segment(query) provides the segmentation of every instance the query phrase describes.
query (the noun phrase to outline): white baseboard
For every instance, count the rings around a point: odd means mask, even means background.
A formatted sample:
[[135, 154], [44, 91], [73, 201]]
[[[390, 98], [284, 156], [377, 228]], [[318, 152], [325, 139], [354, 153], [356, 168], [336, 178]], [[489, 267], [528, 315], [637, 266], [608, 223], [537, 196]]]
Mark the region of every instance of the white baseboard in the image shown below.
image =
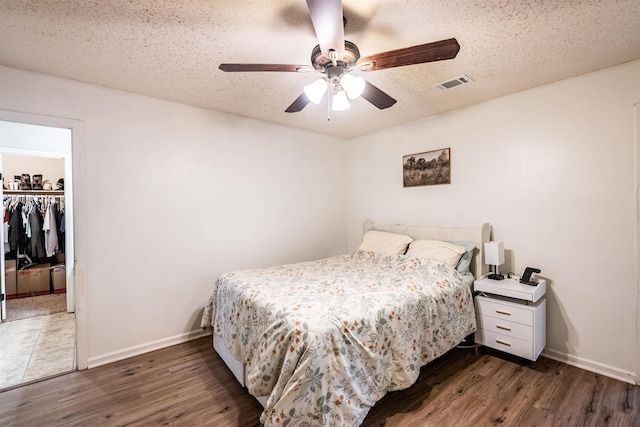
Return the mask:
[[[136, 346], [88, 359], [88, 368], [92, 368], [129, 358], [135, 356], [186, 342], [192, 340], [211, 335], [211, 330], [198, 329], [190, 332]], [[618, 369], [607, 365], [570, 355], [546, 348], [540, 355], [573, 366], [596, 373], [628, 383], [632, 384], [636, 384], [636, 377], [635, 373]]]
[[573, 366], [631, 384], [636, 384], [636, 376], [634, 372], [626, 371], [603, 364], [589, 360], [566, 354], [551, 349], [545, 348], [541, 354], [542, 356]]
[[92, 368], [129, 358], [135, 356], [164, 348], [200, 338], [211, 334], [211, 330], [198, 329], [193, 331], [136, 346], [94, 357], [88, 358], [88, 368]]

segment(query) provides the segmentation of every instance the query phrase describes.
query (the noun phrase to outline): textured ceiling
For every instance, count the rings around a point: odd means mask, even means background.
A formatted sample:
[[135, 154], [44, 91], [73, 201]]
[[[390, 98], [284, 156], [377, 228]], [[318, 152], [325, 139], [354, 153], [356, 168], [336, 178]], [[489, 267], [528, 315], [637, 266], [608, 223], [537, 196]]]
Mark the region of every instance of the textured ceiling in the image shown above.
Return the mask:
[[[333, 112], [328, 122], [326, 104], [309, 104], [302, 112], [290, 114], [283, 111], [300, 95], [303, 86], [321, 76], [316, 73], [224, 73], [217, 69], [220, 62], [310, 64], [310, 54], [317, 41], [304, 0], [243, 1], [195, 0], [0, 0], [0, 64], [197, 106], [332, 135], [349, 138], [479, 102], [640, 58], [640, 0], [404, 0], [343, 0], [346, 39], [357, 44], [362, 56], [454, 37], [462, 45], [456, 59], [369, 72], [354, 71], [399, 101], [393, 107], [380, 111], [363, 99], [354, 100], [349, 111]], [[466, 74], [475, 82], [441, 93], [431, 85]]]

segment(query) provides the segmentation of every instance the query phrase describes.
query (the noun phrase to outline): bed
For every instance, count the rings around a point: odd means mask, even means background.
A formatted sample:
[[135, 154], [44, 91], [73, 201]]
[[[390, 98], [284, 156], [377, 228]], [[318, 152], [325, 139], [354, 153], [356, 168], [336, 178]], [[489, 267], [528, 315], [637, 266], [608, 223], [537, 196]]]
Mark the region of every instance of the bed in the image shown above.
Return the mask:
[[[450, 350], [475, 331], [476, 326], [471, 289], [473, 278], [488, 272], [482, 260], [483, 243], [490, 240], [491, 226], [486, 223], [477, 228], [430, 227], [381, 224], [366, 220], [363, 227], [363, 242], [354, 254], [261, 269], [236, 271], [224, 274], [216, 282], [202, 318], [202, 327], [213, 327], [213, 346], [237, 379], [265, 408], [259, 420], [266, 425], [296, 426], [300, 425], [357, 426], [361, 424], [370, 408], [389, 391], [404, 389], [415, 383], [422, 366]], [[429, 259], [434, 244], [441, 250], [459, 253], [459, 259]]]

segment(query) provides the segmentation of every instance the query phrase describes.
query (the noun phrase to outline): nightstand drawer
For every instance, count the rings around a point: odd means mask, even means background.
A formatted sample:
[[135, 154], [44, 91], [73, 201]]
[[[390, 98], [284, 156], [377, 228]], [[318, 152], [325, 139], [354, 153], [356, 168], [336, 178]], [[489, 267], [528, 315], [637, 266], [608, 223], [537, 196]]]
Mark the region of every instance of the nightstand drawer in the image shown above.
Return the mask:
[[519, 304], [501, 301], [480, 296], [476, 296], [476, 305], [478, 310], [478, 314], [482, 316], [487, 316], [531, 326], [533, 326], [534, 319], [533, 310], [527, 306], [523, 306]]
[[478, 321], [478, 329], [482, 329], [507, 336], [517, 338], [526, 341], [533, 341], [534, 337], [533, 330], [533, 326], [522, 324], [499, 318], [487, 316], [479, 316]]
[[478, 329], [475, 334], [476, 343], [509, 353], [517, 356], [531, 360], [535, 360], [534, 353], [534, 347], [533, 342], [527, 341], [481, 329]]

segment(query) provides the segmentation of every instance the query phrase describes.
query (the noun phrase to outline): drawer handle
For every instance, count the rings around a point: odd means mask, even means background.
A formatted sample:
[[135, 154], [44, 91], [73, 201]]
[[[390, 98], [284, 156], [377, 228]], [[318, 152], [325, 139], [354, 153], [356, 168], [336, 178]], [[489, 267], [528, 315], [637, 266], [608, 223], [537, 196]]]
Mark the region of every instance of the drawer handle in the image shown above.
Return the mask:
[[509, 312], [500, 310], [496, 310], [496, 313], [510, 316], [512, 314]]
[[496, 328], [501, 329], [507, 331], [511, 331], [511, 328], [510, 327], [497, 324], [496, 323]]
[[496, 339], [496, 341], [497, 343], [505, 345], [510, 347], [511, 345], [510, 343], [502, 340]]

